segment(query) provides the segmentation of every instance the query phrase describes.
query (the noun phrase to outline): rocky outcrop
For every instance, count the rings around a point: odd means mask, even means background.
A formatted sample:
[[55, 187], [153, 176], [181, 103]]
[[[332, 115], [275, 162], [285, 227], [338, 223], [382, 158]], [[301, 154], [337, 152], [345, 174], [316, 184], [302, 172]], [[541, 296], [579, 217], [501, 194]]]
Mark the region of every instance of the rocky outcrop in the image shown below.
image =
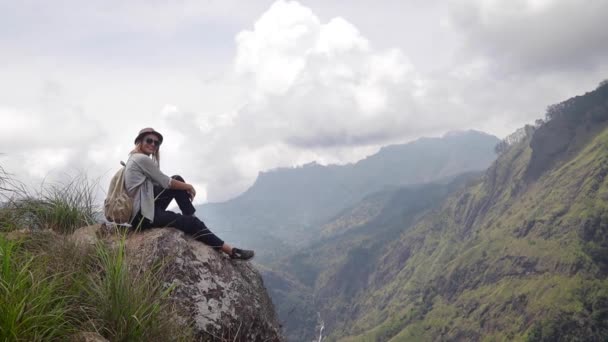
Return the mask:
[[[193, 327], [196, 335], [200, 340], [223, 341], [283, 341], [273, 305], [267, 293], [260, 275], [250, 262], [232, 260], [221, 253], [184, 235], [181, 231], [170, 228], [158, 228], [130, 234], [126, 240], [126, 251], [130, 261], [145, 266], [156, 265], [161, 262], [165, 264], [167, 272], [163, 272], [163, 279], [168, 286], [175, 286], [170, 296], [176, 305], [180, 321]], [[94, 243], [98, 238], [111, 239], [111, 229], [104, 225], [95, 225], [77, 230], [72, 237], [76, 242], [87, 244]]]

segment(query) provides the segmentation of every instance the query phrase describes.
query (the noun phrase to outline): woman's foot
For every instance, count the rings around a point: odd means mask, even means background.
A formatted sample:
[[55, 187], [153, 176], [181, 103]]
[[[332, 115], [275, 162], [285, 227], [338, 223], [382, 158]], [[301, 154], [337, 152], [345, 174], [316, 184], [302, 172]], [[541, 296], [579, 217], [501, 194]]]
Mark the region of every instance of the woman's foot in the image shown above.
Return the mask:
[[230, 254], [230, 258], [234, 259], [247, 260], [248, 260], [254, 257], [254, 251], [252, 250], [248, 250], [236, 248], [232, 248], [232, 252]]

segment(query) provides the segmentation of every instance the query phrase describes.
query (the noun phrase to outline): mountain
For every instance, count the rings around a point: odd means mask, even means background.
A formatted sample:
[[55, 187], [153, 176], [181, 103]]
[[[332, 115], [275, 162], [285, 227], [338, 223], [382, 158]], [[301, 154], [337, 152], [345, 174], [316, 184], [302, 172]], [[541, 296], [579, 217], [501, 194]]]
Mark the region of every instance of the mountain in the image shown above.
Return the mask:
[[[340, 234], [333, 242], [333, 254], [306, 249], [273, 269], [275, 275], [285, 274], [294, 286], [307, 286], [311, 292], [312, 307], [304, 307], [310, 312], [317, 312], [327, 341], [478, 341], [482, 340], [555, 341], [605, 341], [608, 329], [608, 84], [593, 91], [550, 107], [546, 122], [535, 129], [527, 129], [520, 139], [504, 149], [498, 159], [476, 180], [450, 194], [439, 204], [421, 212], [417, 219], [391, 214], [377, 214], [373, 220], [385, 216], [387, 230], [380, 229], [359, 243], [348, 243], [348, 248], [343, 249]], [[384, 225], [366, 223], [368, 232]], [[399, 206], [398, 202], [387, 201], [382, 208]], [[402, 211], [410, 207], [411, 203], [404, 199], [401, 205]], [[341, 228], [348, 236], [358, 228]], [[287, 284], [276, 277], [275, 283]]]
[[347, 302], [352, 291], [364, 285], [360, 281], [366, 278], [358, 274], [372, 271], [376, 260], [383, 254], [385, 246], [395, 239], [424, 213], [440, 204], [447, 195], [461, 188], [478, 177], [479, 173], [468, 173], [455, 178], [447, 183], [437, 183], [396, 188], [371, 194], [352, 207], [347, 209], [322, 226], [319, 240], [314, 242], [310, 247], [305, 248], [271, 264], [269, 268], [263, 267], [261, 271], [266, 285], [276, 308], [289, 341], [308, 341], [313, 338], [320, 323], [317, 318], [318, 310], [315, 298], [331, 287], [335, 299], [343, 297]]
[[496, 137], [476, 131], [468, 131], [448, 134], [441, 138], [423, 138], [407, 144], [384, 147], [377, 153], [354, 164], [324, 166], [314, 163], [294, 168], [283, 168], [261, 173], [251, 188], [237, 198], [221, 203], [205, 204], [197, 209], [207, 224], [226, 240], [254, 248], [259, 252], [258, 260], [266, 262], [289, 253], [295, 248], [304, 246], [317, 238], [321, 224], [358, 202], [371, 193], [392, 187], [425, 183], [448, 178], [465, 172], [485, 169], [495, 158], [494, 147], [499, 141]]

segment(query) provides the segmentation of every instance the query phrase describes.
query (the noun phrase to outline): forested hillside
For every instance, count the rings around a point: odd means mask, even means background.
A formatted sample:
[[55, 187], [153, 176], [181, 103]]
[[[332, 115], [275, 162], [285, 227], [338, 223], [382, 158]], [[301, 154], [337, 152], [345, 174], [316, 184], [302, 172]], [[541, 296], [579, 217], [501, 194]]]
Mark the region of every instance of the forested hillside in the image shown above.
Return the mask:
[[[352, 251], [344, 253], [352, 257], [353, 267], [345, 267], [315, 290], [314, 299], [331, 340], [429, 341], [452, 340], [604, 341], [608, 333], [608, 169], [608, 85], [603, 85], [594, 91], [550, 107], [546, 122], [503, 150], [499, 158], [476, 183], [450, 196], [440, 207], [425, 216], [386, 247], [372, 265], [361, 267]], [[409, 222], [402, 222], [404, 229]]]

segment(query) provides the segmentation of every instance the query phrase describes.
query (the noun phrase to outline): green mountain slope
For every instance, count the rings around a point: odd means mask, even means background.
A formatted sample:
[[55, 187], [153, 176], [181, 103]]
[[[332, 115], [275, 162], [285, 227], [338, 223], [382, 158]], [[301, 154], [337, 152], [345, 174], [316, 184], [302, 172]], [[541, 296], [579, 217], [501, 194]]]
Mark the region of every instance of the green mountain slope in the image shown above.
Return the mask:
[[[378, 262], [361, 269], [358, 275], [360, 281], [348, 294], [350, 301], [337, 300], [334, 292], [321, 289], [315, 295], [330, 340], [393, 341], [485, 340], [490, 341], [526, 340], [531, 341], [604, 341], [608, 335], [608, 150], [608, 85], [589, 93], [564, 102], [534, 134], [507, 149], [477, 183], [448, 198], [441, 207], [425, 217], [384, 248]], [[338, 273], [333, 282], [325, 283], [324, 288], [341, 288], [342, 276]], [[350, 276], [357, 277], [357, 267]]]

